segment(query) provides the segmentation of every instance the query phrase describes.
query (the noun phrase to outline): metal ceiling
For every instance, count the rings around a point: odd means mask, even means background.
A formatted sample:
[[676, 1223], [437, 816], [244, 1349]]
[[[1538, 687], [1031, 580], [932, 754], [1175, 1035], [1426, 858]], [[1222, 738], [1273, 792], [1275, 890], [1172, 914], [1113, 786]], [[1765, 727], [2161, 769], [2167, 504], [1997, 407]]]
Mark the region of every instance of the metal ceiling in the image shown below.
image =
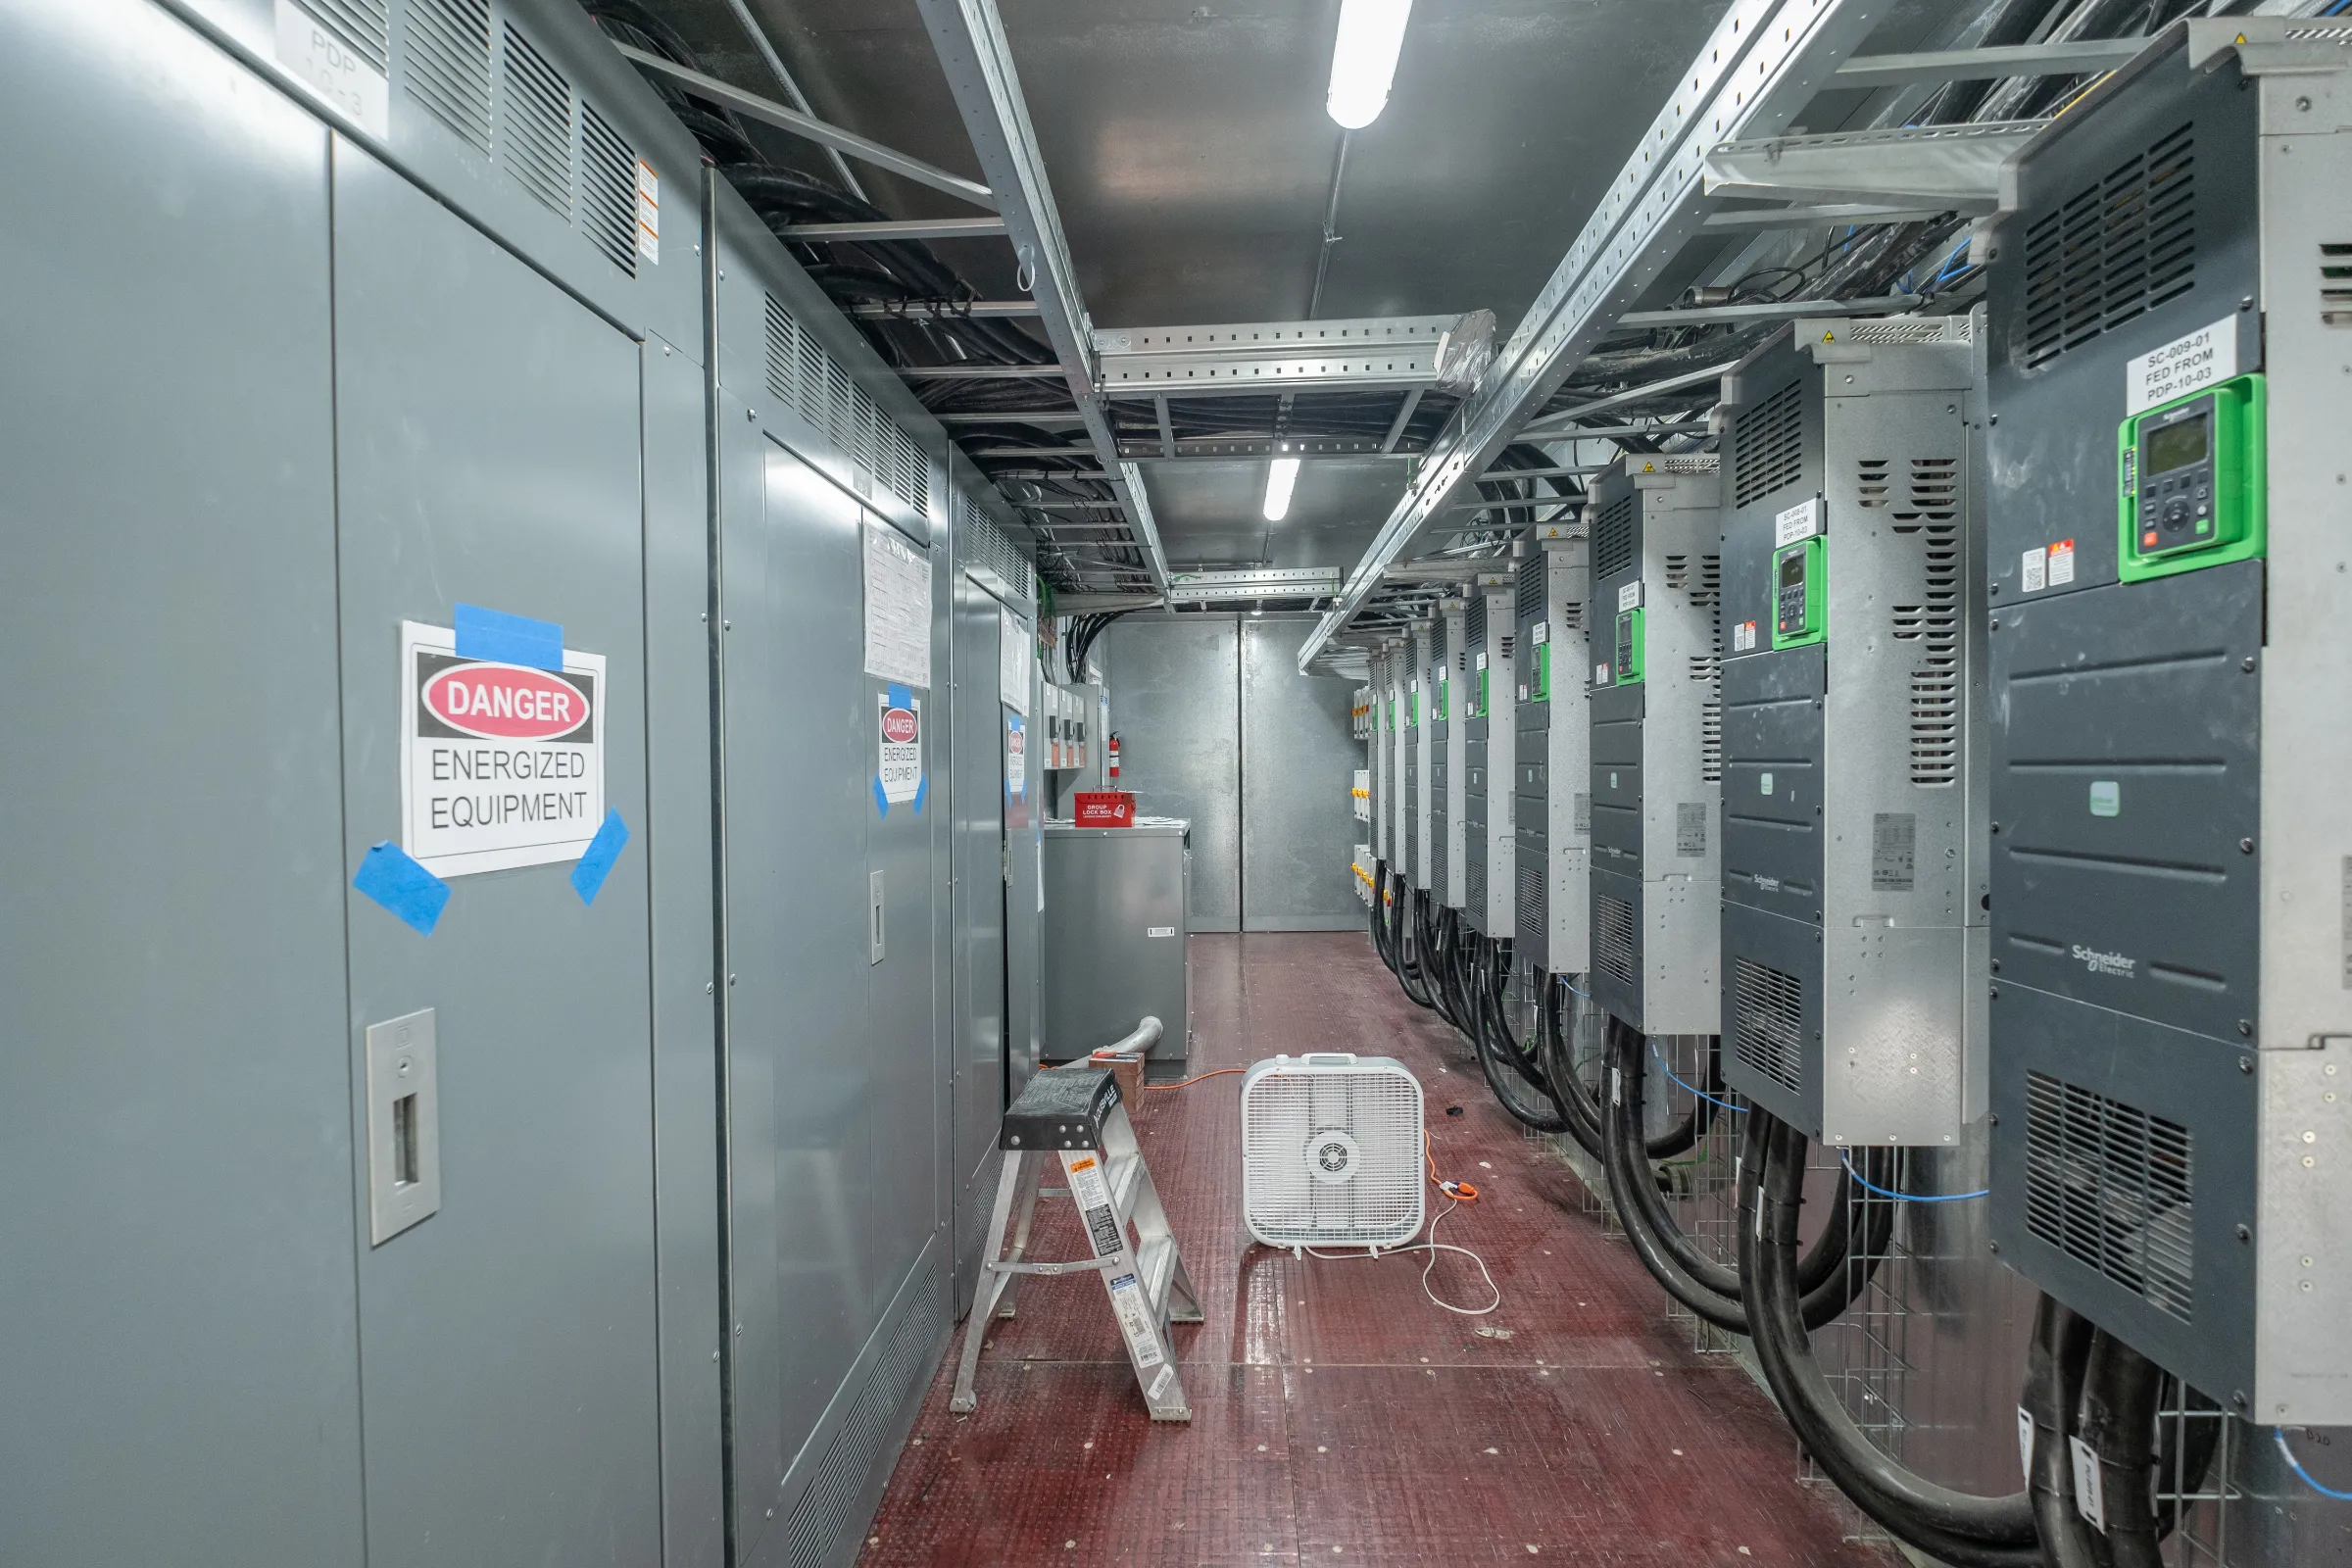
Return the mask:
[[[747, 118], [753, 156], [870, 199], [850, 217], [926, 223], [914, 270], [809, 231], [808, 218], [769, 220], [855, 302], [889, 357], [947, 371], [909, 378], [1038, 534], [1040, 572], [1068, 591], [1164, 591], [1171, 569], [1340, 567], [1349, 589], [1309, 647], [1340, 647], [1419, 612], [1428, 591], [1390, 564], [1437, 553], [1500, 552], [1541, 514], [1492, 502], [1581, 492], [1583, 471], [1623, 444], [1650, 452], [1701, 445], [1714, 375], [1788, 317], [1872, 293], [1874, 310], [1964, 308], [1971, 269], [1956, 252], [1978, 172], [1932, 169], [1955, 181], [1781, 192], [1703, 134], [1706, 113], [1732, 136], [1870, 130], [1871, 156], [1920, 158], [1904, 124], [2040, 115], [2107, 56], [2088, 40], [2138, 33], [2186, 11], [2253, 9], [2241, 0], [1418, 0], [1387, 111], [1346, 138], [1321, 108], [1339, 0], [581, 0], [612, 28], [615, 13], [647, 14], [675, 32], [661, 52], [778, 105]], [[1465, 312], [1500, 321], [1494, 366], [1441, 382], [1411, 363], [1292, 363], [1310, 318], [1321, 335], [1361, 317], [1408, 353], [1422, 353]], [[1994, 73], [1898, 53], [2023, 44], [2042, 53], [2000, 60], [2037, 78], [1957, 91], [1943, 81]], [[1266, 451], [1308, 451], [1289, 516], [1260, 518]], [[920, 325], [943, 263], [962, 279], [950, 312], [994, 319]], [[1852, 140], [1805, 145], [1812, 162], [1840, 171], [1860, 155]], [[786, 132], [798, 111], [834, 128]], [[1875, 189], [1881, 215], [1845, 226]], [[1479, 482], [1490, 468], [1522, 473], [1511, 486]], [[893, 155], [859, 158], [858, 137]], [[1856, 53], [1877, 63], [1834, 75]]]

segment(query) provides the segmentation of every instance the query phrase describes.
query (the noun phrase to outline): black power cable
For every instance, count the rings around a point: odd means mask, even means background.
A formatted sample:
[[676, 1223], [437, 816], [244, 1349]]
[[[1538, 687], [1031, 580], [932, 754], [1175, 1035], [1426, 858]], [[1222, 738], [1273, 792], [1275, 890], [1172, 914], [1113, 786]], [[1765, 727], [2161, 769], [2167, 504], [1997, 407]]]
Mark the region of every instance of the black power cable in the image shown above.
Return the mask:
[[2028, 1480], [2031, 1508], [2042, 1553], [2050, 1568], [2100, 1568], [2091, 1531], [2079, 1512], [2074, 1492], [2071, 1445], [2094, 1326], [2045, 1294], [2037, 1305], [2024, 1398], [2025, 1410], [2034, 1424]]
[[1553, 1098], [1560, 1106], [1568, 1134], [1588, 1155], [1598, 1161], [1603, 1156], [1599, 1098], [1585, 1086], [1576, 1062], [1567, 1025], [1563, 1021], [1564, 998], [1573, 995], [1566, 976], [1538, 971], [1543, 1069], [1550, 1080]]
[[1543, 1067], [1520, 1049], [1510, 1024], [1507, 990], [1512, 955], [1508, 938], [1482, 941], [1479, 983], [1476, 989], [1474, 1044], [1483, 1075], [1497, 1101], [1514, 1119], [1533, 1130], [1547, 1134], [1565, 1132], [1570, 1124]]
[[1740, 1250], [1745, 1308], [1757, 1356], [1776, 1400], [1806, 1450], [1856, 1505], [1902, 1540], [1956, 1568], [2024, 1568], [2040, 1563], [2034, 1500], [2029, 1492], [1991, 1498], [1954, 1491], [1923, 1478], [1883, 1454], [1857, 1426], [1814, 1358], [1797, 1285], [1797, 1242], [1807, 1138], [1759, 1107], [1750, 1106], [1742, 1159]]
[[[2218, 1447], [2222, 1423], [2217, 1410], [2193, 1420], [2183, 1435], [2180, 1423], [2162, 1420], [2162, 1413], [2180, 1386], [2164, 1370], [2102, 1329], [2092, 1339], [2082, 1376], [2078, 1426], [2082, 1439], [2098, 1460], [2104, 1529], [2089, 1542], [2103, 1568], [2162, 1568], [2160, 1544], [2175, 1529], [2179, 1514], [2178, 1494], [2200, 1488]], [[2176, 1483], [2161, 1508], [2153, 1499], [2159, 1479]]]

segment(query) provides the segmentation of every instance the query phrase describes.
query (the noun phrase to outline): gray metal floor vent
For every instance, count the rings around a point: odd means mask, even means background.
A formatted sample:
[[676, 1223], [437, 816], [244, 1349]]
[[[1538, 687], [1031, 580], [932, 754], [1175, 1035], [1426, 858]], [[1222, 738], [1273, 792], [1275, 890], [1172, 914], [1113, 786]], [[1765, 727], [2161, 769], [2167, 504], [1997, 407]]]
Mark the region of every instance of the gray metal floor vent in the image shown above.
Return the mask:
[[1733, 1019], [1735, 1055], [1742, 1064], [1770, 1078], [1791, 1094], [1802, 1093], [1803, 983], [1795, 977], [1738, 956], [1733, 965]]
[[2028, 1073], [2027, 1191], [2029, 1232], [2185, 1324], [2192, 1316], [2193, 1212], [2193, 1140], [2188, 1128], [2037, 1071]]
[[1634, 957], [1635, 918], [1630, 903], [1606, 894], [1595, 894], [1592, 955], [1601, 971], [1623, 984], [1632, 985], [1636, 980]]
[[944, 1308], [934, 1264], [927, 1265], [896, 1332], [874, 1365], [849, 1414], [785, 1524], [783, 1561], [791, 1568], [820, 1568], [852, 1558], [855, 1550], [844, 1550], [846, 1535], [865, 1528], [864, 1497], [884, 1444], [907, 1396], [931, 1368], [931, 1351], [945, 1334]]

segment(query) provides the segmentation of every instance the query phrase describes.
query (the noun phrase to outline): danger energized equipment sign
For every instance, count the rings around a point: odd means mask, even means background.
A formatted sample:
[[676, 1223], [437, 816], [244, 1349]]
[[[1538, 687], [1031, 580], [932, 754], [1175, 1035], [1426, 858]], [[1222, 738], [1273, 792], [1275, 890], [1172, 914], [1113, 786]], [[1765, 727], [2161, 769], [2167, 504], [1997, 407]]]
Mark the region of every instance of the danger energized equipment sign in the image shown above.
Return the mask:
[[402, 848], [428, 870], [443, 877], [578, 859], [594, 838], [606, 812], [602, 701], [606, 658], [564, 649], [562, 671], [458, 657], [452, 630], [405, 621], [402, 626]]

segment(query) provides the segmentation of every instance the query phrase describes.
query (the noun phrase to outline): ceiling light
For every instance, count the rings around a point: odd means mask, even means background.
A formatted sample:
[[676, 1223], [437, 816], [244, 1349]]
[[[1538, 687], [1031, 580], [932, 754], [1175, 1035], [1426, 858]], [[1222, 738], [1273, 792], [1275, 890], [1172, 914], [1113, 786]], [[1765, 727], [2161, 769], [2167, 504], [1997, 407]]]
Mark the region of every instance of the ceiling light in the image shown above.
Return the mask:
[[1267, 521], [1281, 521], [1287, 514], [1299, 466], [1299, 460], [1296, 457], [1279, 457], [1270, 461], [1263, 506], [1263, 515]]
[[1327, 111], [1337, 123], [1350, 130], [1370, 125], [1386, 107], [1412, 0], [1343, 0], [1327, 96]]

